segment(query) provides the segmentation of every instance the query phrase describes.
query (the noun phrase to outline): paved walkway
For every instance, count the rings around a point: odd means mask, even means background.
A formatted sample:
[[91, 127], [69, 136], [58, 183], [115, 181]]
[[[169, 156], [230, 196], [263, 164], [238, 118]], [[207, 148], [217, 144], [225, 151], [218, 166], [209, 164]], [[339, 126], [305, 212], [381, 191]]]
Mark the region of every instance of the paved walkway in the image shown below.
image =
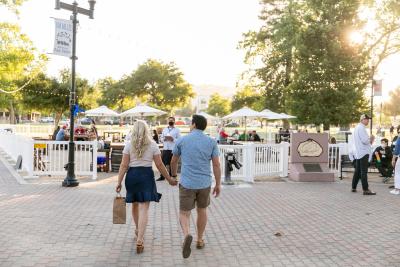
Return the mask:
[[136, 255], [132, 224], [112, 225], [112, 202], [114, 195], [115, 177], [96, 182], [86, 182], [75, 188], [63, 188], [58, 183], [19, 185], [4, 175], [4, 166], [0, 164], [0, 266], [400, 266], [400, 249], [398, 245], [400, 238], [400, 197], [389, 194], [386, 185], [371, 185], [378, 192], [378, 196], [364, 196], [360, 193], [349, 193], [349, 182], [325, 183], [266, 182], [240, 186], [224, 187], [221, 198], [213, 199], [209, 214], [210, 218], [206, 233], [206, 249], [199, 251], [195, 249], [189, 259], [182, 259], [180, 249], [182, 238], [178, 222], [177, 187], [173, 188], [159, 182], [159, 190], [163, 195], [161, 203], [151, 205], [150, 219], [146, 235], [144, 255]]

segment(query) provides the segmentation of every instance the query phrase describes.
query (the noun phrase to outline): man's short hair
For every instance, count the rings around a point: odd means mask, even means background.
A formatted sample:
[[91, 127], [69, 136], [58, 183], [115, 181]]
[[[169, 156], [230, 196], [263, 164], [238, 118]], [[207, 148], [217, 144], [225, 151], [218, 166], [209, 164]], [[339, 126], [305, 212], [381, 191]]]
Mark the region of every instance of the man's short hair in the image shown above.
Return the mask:
[[194, 124], [197, 130], [198, 129], [204, 131], [206, 129], [207, 125], [207, 120], [204, 116], [195, 114], [197, 115], [193, 115], [192, 120], [192, 125]]
[[175, 121], [175, 118], [172, 116], [171, 115], [168, 119], [168, 120], [173, 119], [171, 120]]
[[383, 138], [382, 140], [381, 138], [381, 142], [385, 142], [387, 145], [388, 143], [389, 142], [387, 138]]

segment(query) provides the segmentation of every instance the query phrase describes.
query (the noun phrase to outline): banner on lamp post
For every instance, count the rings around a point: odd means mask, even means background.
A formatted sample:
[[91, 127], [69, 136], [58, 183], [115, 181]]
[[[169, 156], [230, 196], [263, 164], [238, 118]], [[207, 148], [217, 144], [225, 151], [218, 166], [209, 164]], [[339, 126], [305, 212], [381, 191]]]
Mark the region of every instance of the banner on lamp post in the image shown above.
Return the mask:
[[68, 20], [54, 18], [55, 24], [55, 33], [54, 48], [53, 53], [57, 55], [69, 57], [71, 57], [72, 53], [72, 48], [73, 28], [72, 21]]
[[373, 82], [373, 86], [374, 96], [382, 96], [382, 80], [374, 80]]

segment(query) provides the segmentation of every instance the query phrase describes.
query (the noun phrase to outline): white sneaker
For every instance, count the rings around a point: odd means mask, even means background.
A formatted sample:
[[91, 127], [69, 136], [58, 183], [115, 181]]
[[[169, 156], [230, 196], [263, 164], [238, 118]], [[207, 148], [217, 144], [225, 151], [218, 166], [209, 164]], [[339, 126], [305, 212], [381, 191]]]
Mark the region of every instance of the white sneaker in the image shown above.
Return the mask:
[[391, 194], [398, 195], [400, 194], [400, 191], [396, 189], [394, 189], [390, 191]]

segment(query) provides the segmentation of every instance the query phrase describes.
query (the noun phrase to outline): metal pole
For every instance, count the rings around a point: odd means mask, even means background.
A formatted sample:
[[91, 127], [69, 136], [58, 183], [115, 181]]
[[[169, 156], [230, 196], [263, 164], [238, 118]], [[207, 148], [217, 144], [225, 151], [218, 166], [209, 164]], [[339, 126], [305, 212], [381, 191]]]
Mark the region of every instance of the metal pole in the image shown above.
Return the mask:
[[372, 70], [371, 79], [372, 79], [371, 86], [371, 112], [370, 110], [371, 114], [370, 129], [370, 135], [372, 135], [373, 127], [373, 109], [374, 93], [374, 78], [375, 66], [372, 66]]
[[75, 162], [74, 155], [75, 151], [74, 134], [74, 111], [76, 99], [75, 63], [76, 59], [76, 39], [77, 17], [77, 2], [73, 2], [73, 14], [71, 18], [73, 23], [73, 28], [72, 51], [72, 66], [71, 81], [70, 104], [70, 132], [69, 145], [68, 158], [67, 171], [67, 175], [63, 182], [62, 181], [62, 186], [67, 187], [72, 187], [80, 185], [75, 176]]

